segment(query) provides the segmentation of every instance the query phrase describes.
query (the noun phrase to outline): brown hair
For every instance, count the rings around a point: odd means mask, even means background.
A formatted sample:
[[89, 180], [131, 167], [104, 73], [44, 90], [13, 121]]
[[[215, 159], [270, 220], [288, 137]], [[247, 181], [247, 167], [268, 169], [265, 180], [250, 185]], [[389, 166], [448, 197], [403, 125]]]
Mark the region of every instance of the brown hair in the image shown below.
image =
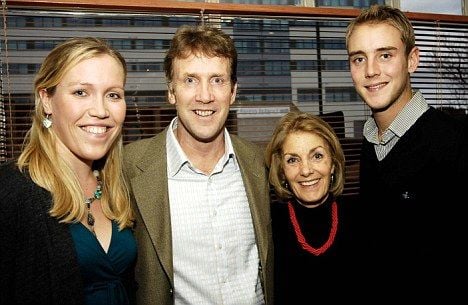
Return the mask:
[[275, 129], [271, 139], [267, 146], [265, 155], [266, 163], [269, 168], [269, 179], [270, 183], [274, 188], [277, 195], [283, 199], [291, 198], [295, 195], [285, 186], [285, 179], [284, 170], [282, 164], [282, 150], [285, 139], [290, 134], [296, 132], [303, 132], [315, 134], [324, 140], [327, 146], [326, 148], [330, 154], [332, 159], [332, 164], [335, 168], [334, 173], [334, 178], [329, 190], [334, 196], [340, 195], [344, 188], [345, 160], [344, 153], [338, 138], [332, 127], [320, 117], [305, 112], [297, 111], [291, 111], [280, 119]]
[[175, 58], [186, 58], [192, 54], [199, 55], [204, 55], [210, 57], [220, 57], [228, 59], [230, 64], [230, 78], [233, 86], [237, 81], [237, 51], [234, 42], [231, 37], [219, 29], [208, 25], [199, 25], [195, 26], [183, 25], [178, 29], [173, 38], [169, 49], [164, 60], [164, 68], [167, 82], [171, 84], [173, 76], [173, 63]]

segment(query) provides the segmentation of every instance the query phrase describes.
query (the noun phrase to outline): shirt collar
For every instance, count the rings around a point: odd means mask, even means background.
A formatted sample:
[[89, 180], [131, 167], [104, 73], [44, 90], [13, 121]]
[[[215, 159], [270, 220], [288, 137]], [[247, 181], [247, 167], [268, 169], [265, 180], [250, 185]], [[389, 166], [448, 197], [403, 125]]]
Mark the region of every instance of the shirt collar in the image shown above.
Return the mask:
[[235, 152], [233, 147], [231, 138], [226, 128], [224, 129], [225, 149], [225, 153], [221, 159], [223, 161], [218, 164], [222, 164], [222, 166], [226, 165], [227, 162], [232, 159], [235, 169], [238, 170], [238, 165]]
[[428, 103], [425, 100], [421, 92], [417, 89], [411, 99], [400, 112], [391, 124], [389, 128], [391, 130], [399, 137], [402, 137], [411, 127], [422, 115], [426, 111], [429, 109]]
[[[168, 167], [168, 173], [169, 177], [175, 176], [186, 163], [194, 170], [196, 169], [191, 163], [185, 153], [182, 149], [174, 133], [177, 127], [178, 123], [178, 118], [174, 117], [170, 123], [168, 128], [166, 140]], [[221, 158], [214, 170], [214, 172], [218, 171], [218, 166], [224, 167], [231, 159], [233, 162], [233, 164], [236, 170], [238, 170], [238, 165], [236, 157], [230, 136], [226, 128], [225, 127], [224, 131], [225, 147], [225, 154]]]

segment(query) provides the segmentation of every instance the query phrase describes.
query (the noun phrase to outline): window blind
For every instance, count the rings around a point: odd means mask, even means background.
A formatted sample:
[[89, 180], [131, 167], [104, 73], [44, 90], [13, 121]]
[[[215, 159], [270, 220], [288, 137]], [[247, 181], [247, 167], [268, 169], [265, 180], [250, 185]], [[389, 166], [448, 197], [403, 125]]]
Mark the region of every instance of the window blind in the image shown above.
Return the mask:
[[[17, 157], [21, 149], [25, 133], [30, 125], [30, 114], [34, 104], [33, 79], [43, 59], [54, 46], [67, 38], [77, 36], [97, 36], [105, 39], [122, 53], [126, 59], [129, 70], [126, 89], [127, 114], [124, 129], [124, 143], [154, 135], [164, 129], [175, 115], [175, 109], [166, 102], [166, 88], [163, 67], [163, 59], [175, 30], [182, 24], [209, 23], [220, 28], [233, 37], [239, 52], [237, 101], [233, 105], [226, 125], [229, 130], [264, 147], [270, 138], [277, 120], [288, 111], [294, 108], [320, 115], [332, 125], [340, 138], [346, 157], [346, 176], [345, 195], [353, 195], [359, 191], [359, 158], [363, 124], [371, 113], [354, 89], [347, 59], [344, 34], [350, 18], [337, 16], [321, 17], [304, 15], [260, 14], [213, 14], [136, 12], [92, 9], [78, 11], [64, 8], [52, 8], [11, 7], [3, 10], [3, 34], [0, 41], [1, 58], [0, 135], [0, 162]], [[418, 44], [421, 50], [420, 68], [412, 75], [413, 87], [422, 91], [429, 103], [464, 119], [468, 107], [467, 88], [468, 23], [413, 20]]]

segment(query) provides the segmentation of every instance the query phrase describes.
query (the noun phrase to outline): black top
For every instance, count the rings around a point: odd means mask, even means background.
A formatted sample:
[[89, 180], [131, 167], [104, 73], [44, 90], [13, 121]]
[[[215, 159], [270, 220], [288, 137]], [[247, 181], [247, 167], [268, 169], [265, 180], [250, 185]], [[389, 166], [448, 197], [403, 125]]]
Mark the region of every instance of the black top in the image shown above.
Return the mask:
[[[334, 242], [323, 254], [316, 256], [303, 249], [298, 242], [295, 232], [290, 219], [287, 202], [272, 202], [272, 216], [273, 234], [275, 246], [275, 305], [312, 304], [314, 300], [318, 301], [326, 296], [328, 300], [339, 299], [339, 295], [328, 295], [329, 291], [344, 284], [351, 278], [349, 273], [352, 268], [360, 268], [359, 255], [362, 251], [361, 246], [359, 223], [355, 220], [359, 213], [359, 202], [340, 198], [337, 202], [338, 214], [338, 227]], [[332, 224], [332, 203], [334, 199], [330, 197], [324, 204], [314, 208], [307, 208], [293, 200], [292, 201], [299, 225], [307, 243], [315, 248], [321, 247], [329, 237]]]
[[[85, 305], [84, 285], [78, 257], [72, 237], [69, 224], [61, 223], [55, 218], [51, 217], [48, 212], [52, 203], [52, 198], [49, 192], [35, 184], [28, 175], [20, 172], [12, 160], [0, 165], [0, 300], [0, 304], [17, 305], [37, 304], [58, 305]], [[135, 286], [133, 274], [133, 269], [129, 268], [122, 282], [128, 291], [134, 294]], [[135, 297], [129, 295], [132, 302]]]
[[[381, 278], [395, 276], [408, 282], [410, 287], [416, 281], [421, 284], [422, 280], [435, 286], [447, 285], [447, 280], [456, 278], [449, 273], [458, 273], [463, 274], [466, 270], [467, 249], [466, 244], [467, 223], [464, 211], [467, 200], [465, 190], [468, 185], [467, 172], [467, 140], [466, 129], [463, 125], [443, 112], [430, 107], [402, 137], [382, 161], [377, 160], [373, 144], [364, 140], [362, 150], [360, 177], [361, 193], [367, 215], [363, 217], [369, 233], [369, 243], [372, 249], [370, 261], [378, 272], [375, 276]], [[441, 272], [447, 273], [449, 277], [444, 277]]]
[[67, 224], [60, 223], [48, 214], [52, 201], [50, 193], [36, 185], [28, 176], [20, 173], [14, 162], [8, 162], [0, 166], [0, 276], [0, 304], [18, 304], [25, 305], [29, 304], [68, 305], [84, 305], [83, 285], [72, 239]]

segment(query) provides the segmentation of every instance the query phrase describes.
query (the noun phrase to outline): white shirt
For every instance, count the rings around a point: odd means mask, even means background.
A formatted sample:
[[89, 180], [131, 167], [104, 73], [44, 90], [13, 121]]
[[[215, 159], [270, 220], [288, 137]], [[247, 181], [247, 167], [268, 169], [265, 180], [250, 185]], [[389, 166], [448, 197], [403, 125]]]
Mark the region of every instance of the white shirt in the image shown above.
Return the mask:
[[206, 175], [192, 165], [180, 146], [173, 132], [177, 125], [177, 118], [173, 118], [169, 128], [166, 141], [168, 172], [168, 182], [171, 220], [174, 274], [174, 290], [175, 304], [220, 305], [264, 304], [259, 274], [259, 260], [251, 214], [241, 174], [228, 132], [224, 130], [225, 142], [225, 153], [220, 159], [210, 175]]

